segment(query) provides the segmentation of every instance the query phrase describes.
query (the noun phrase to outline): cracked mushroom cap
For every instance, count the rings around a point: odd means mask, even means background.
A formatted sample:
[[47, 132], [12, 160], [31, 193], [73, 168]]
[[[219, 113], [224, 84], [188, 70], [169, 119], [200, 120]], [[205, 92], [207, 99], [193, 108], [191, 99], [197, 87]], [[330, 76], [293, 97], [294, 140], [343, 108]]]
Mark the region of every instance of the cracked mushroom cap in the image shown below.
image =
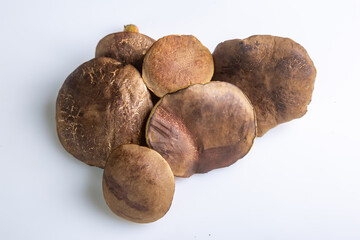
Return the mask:
[[170, 35], [162, 38], [155, 42], [151, 48], [148, 51], [144, 59], [143, 65], [142, 76], [149, 89], [157, 96], [161, 97], [167, 93], [178, 90], [192, 84], [201, 83], [206, 83], [211, 80], [214, 70], [214, 65], [212, 56], [209, 50], [197, 39], [193, 36], [189, 35]]
[[242, 40], [238, 39], [230, 40], [220, 43], [216, 48], [213, 54], [215, 65], [214, 81], [223, 81], [231, 83], [237, 86], [247, 95], [254, 106], [257, 118], [258, 136], [262, 136], [270, 129], [281, 123], [289, 121], [293, 119], [302, 117], [307, 111], [307, 106], [311, 100], [316, 74], [316, 70], [312, 61], [306, 51], [302, 46], [290, 39], [266, 35], [258, 35]]
[[146, 139], [149, 146], [153, 149], [160, 153], [169, 164], [175, 176], [184, 177], [188, 177], [195, 173], [204, 173], [214, 169], [229, 166], [247, 154], [253, 143], [256, 133], [256, 128], [255, 113], [251, 104], [247, 98], [240, 89], [231, 84], [223, 82], [211, 82], [206, 84], [197, 84], [189, 86], [176, 92], [165, 95], [156, 105], [153, 109], [148, 120], [146, 128]]
[[97, 45], [95, 55], [95, 57], [109, 57], [117, 60], [124, 65], [129, 64], [135, 66], [141, 73], [143, 60], [146, 53], [155, 41], [155, 40], [143, 34], [139, 33], [137, 27], [134, 25], [126, 25], [123, 32], [119, 32], [110, 34], [101, 39]]
[[56, 105], [56, 119], [58, 136], [62, 144], [66, 150], [78, 159], [90, 165], [103, 168], [110, 153], [114, 148], [122, 144], [130, 143], [145, 144], [144, 132], [146, 120], [153, 106], [149, 93], [138, 71], [131, 65], [122, 66], [122, 64], [114, 59], [102, 57], [93, 59], [81, 65], [67, 77], [58, 94]]
[[117, 148], [111, 153], [103, 173], [103, 191], [104, 197], [108, 206], [115, 214], [133, 222], [142, 223], [147, 223], [156, 221], [165, 215], [171, 206], [175, 188], [174, 176], [167, 162], [163, 159], [161, 155], [155, 151], [148, 148], [132, 144], [126, 144]]

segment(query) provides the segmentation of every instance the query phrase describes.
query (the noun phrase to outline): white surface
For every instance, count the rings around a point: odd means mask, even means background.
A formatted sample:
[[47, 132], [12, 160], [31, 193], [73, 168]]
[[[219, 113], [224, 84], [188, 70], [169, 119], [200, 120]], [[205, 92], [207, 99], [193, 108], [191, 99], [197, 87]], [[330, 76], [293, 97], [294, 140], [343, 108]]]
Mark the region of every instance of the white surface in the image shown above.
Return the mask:
[[[204, 1], [86, 1], [65, 1], [15, 0], [2, 2], [0, 10], [0, 27], [1, 31], [0, 58], [1, 73], [0, 78], [0, 159], [1, 163], [0, 186], [0, 239], [238, 239], [327, 239], [360, 239], [360, 143], [359, 139], [360, 35], [360, 1]], [[176, 190], [172, 207], [166, 216], [155, 223], [143, 225], [131, 223], [115, 216], [107, 207], [103, 199], [101, 186], [102, 170], [88, 166], [75, 159], [63, 149], [58, 140], [55, 129], [55, 100], [59, 89], [67, 75], [83, 62], [92, 58], [97, 41], [108, 33], [121, 30], [124, 24], [136, 23], [142, 32], [156, 39], [169, 34], [194, 34], [212, 51], [219, 42], [234, 38], [244, 38], [256, 34], [268, 34], [290, 37], [304, 46], [315, 63], [318, 73], [312, 102], [306, 115], [302, 118], [277, 127], [256, 141], [250, 153], [231, 167], [184, 179], [176, 179]]]

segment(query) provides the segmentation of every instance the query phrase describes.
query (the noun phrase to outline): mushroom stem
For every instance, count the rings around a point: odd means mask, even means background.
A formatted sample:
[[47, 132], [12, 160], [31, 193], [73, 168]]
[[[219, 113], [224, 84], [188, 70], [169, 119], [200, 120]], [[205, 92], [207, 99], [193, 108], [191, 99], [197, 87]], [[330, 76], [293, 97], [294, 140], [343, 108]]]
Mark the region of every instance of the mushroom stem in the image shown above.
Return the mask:
[[132, 24], [129, 24], [124, 26], [124, 31], [127, 32], [137, 32], [138, 34], [139, 30], [137, 26]]

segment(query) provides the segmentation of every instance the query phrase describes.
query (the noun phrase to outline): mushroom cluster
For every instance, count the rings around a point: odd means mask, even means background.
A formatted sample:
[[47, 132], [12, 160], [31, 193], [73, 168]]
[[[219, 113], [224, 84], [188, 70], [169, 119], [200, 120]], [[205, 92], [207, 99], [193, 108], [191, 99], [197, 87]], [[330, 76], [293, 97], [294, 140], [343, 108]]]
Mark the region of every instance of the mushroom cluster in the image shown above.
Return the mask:
[[303, 116], [311, 99], [316, 74], [316, 70], [312, 61], [303, 47], [291, 39], [264, 35], [253, 36], [242, 40], [238, 39], [230, 40], [220, 43], [212, 54], [198, 39], [190, 35], [171, 35], [155, 40], [139, 32], [135, 25], [127, 25], [123, 32], [112, 33], [101, 39], [96, 47], [95, 57], [79, 66], [67, 77], [58, 94], [56, 105], [56, 124], [59, 139], [64, 148], [77, 159], [89, 165], [104, 168], [103, 177], [103, 194], [106, 203], [115, 214], [133, 222], [144, 223], [153, 222], [163, 217], [170, 208], [175, 190], [175, 177], [189, 177], [196, 173], [205, 173], [212, 170], [229, 166], [245, 156], [250, 150], [256, 137], [262, 136], [270, 129], [281, 123]]

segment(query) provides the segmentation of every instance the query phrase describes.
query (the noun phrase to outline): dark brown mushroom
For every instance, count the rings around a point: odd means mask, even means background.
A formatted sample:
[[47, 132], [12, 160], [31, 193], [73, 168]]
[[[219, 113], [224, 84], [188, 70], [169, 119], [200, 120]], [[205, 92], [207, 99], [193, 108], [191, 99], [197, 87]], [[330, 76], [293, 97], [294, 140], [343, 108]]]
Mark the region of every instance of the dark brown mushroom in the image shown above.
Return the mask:
[[67, 151], [80, 160], [90, 165], [97, 166], [102, 168], [105, 166], [106, 160], [112, 150], [119, 145], [128, 143], [145, 144], [144, 132], [146, 120], [153, 106], [149, 93], [138, 71], [131, 65], [122, 66], [122, 64], [114, 59], [102, 57], [93, 59], [81, 65], [73, 72], [68, 76], [59, 92], [56, 105], [56, 119], [58, 136], [62, 144]]
[[145, 147], [130, 144], [120, 146], [113, 151], [110, 156], [106, 165], [103, 175], [103, 191], [104, 197], [108, 206], [115, 214], [133, 222], [142, 223], [154, 222], [164, 216], [168, 211], [171, 205], [175, 188], [174, 177], [170, 167], [160, 154], [155, 151]]
[[206, 83], [211, 80], [214, 70], [214, 65], [212, 56], [210, 52], [206, 47], [202, 45], [200, 41], [193, 36], [189, 35], [171, 35], [162, 38], [155, 42], [151, 48], [148, 51], [144, 59], [142, 76], [149, 89], [158, 96], [161, 97], [167, 93], [178, 90], [192, 84], [201, 83]]
[[281, 123], [289, 121], [293, 119], [302, 117], [307, 111], [307, 106], [311, 100], [316, 74], [316, 70], [312, 61], [306, 51], [302, 46], [290, 39], [266, 35], [260, 35], [258, 36], [253, 36], [243, 40], [238, 39], [230, 40], [220, 43], [216, 48], [213, 54], [215, 65], [214, 81], [225, 81], [233, 84], [237, 86], [247, 95], [254, 106], [257, 117], [258, 136], [262, 136], [270, 129]]
[[204, 173], [216, 168], [226, 167], [232, 164], [247, 154], [253, 143], [256, 133], [256, 128], [255, 113], [251, 104], [247, 98], [240, 89], [231, 84], [223, 82], [211, 82], [206, 84], [196, 84], [180, 90], [176, 92], [165, 95], [156, 105], [153, 109], [148, 120], [146, 128], [146, 139], [149, 146], [161, 154], [169, 164], [175, 176], [184, 177], [188, 177], [195, 173]]
[[147, 50], [151, 47], [155, 40], [145, 35], [138, 32], [138, 28], [134, 25], [126, 25], [123, 32], [119, 32], [110, 34], [101, 39], [97, 45], [95, 55], [95, 57], [108, 57], [116, 59], [124, 65], [129, 64], [135, 66], [141, 73], [143, 60]]

